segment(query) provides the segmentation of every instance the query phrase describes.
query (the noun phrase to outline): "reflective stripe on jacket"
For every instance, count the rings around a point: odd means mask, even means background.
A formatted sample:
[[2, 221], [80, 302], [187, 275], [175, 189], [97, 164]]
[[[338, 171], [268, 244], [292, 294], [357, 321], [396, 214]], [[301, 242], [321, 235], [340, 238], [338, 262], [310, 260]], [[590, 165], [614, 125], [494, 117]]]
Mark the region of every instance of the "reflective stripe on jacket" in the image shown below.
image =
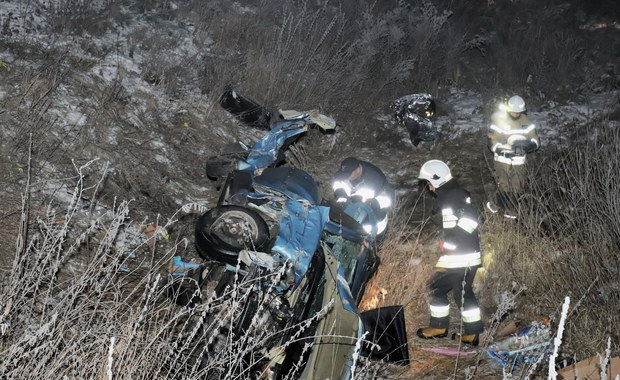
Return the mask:
[[522, 113], [519, 118], [513, 119], [506, 111], [498, 111], [493, 114], [492, 119], [492, 123], [489, 129], [488, 137], [489, 139], [489, 148], [494, 154], [494, 160], [505, 164], [514, 165], [523, 165], [526, 161], [526, 154], [516, 154], [513, 147], [514, 142], [528, 140], [535, 144], [537, 148], [541, 144], [536, 131], [536, 127], [526, 115]]
[[435, 190], [437, 196], [433, 208], [435, 213], [441, 216], [442, 237], [440, 247], [442, 254], [437, 263], [436, 267], [451, 268], [460, 268], [481, 265], [478, 212], [472, 204], [470, 194], [459, 185], [455, 178]]
[[442, 255], [439, 259], [435, 266], [441, 268], [463, 268], [477, 266], [482, 264], [480, 252], [473, 252], [475, 253], [460, 254]]
[[379, 218], [383, 218], [388, 209], [393, 205], [394, 191], [381, 170], [376, 166], [362, 160], [362, 175], [357, 179], [352, 181], [346, 180], [337, 180], [333, 182], [332, 187], [335, 193], [340, 189], [345, 193], [347, 198], [359, 196], [363, 202], [370, 200], [375, 200], [380, 210], [376, 210]]

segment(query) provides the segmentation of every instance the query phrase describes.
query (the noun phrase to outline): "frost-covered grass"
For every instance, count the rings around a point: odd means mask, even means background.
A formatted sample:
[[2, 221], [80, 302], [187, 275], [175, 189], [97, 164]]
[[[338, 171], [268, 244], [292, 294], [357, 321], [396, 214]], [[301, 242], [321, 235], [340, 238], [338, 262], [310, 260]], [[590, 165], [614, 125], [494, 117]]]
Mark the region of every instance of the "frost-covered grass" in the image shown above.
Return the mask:
[[[41, 216], [41, 210], [30, 209], [27, 197], [22, 210], [22, 225], [28, 230], [19, 235], [12, 266], [3, 269], [0, 281], [0, 371], [5, 378], [105, 378], [109, 379], [166, 378], [246, 379], [263, 370], [266, 363], [265, 355], [271, 341], [284, 348], [297, 340], [312, 323], [330, 310], [330, 303], [308, 319], [283, 329], [265, 328], [262, 310], [273, 297], [272, 286], [262, 291], [256, 279], [248, 281], [238, 276], [219, 294], [205, 292], [198, 297], [201, 302], [185, 307], [175, 305], [170, 297], [178, 290], [181, 281], [191, 284], [194, 280], [184, 277], [171, 277], [165, 269], [180, 244], [170, 244], [164, 252], [159, 252], [156, 243], [151, 250], [144, 241], [137, 247], [118, 243], [119, 237], [132, 223], [129, 217], [129, 202], [120, 202], [110, 211], [84, 225], [76, 216], [84, 197], [96, 193], [96, 187], [87, 187], [84, 180], [90, 165], [76, 167], [77, 181], [66, 209], [55, 210], [50, 207]], [[256, 298], [257, 310], [242, 334], [234, 333], [244, 307], [252, 296]], [[165, 223], [164, 227], [171, 227], [182, 213], [203, 210], [195, 205], [187, 205]], [[282, 273], [274, 273], [260, 281], [277, 284]], [[286, 333], [291, 337], [283, 342], [277, 339]], [[163, 239], [161, 235], [156, 234], [148, 239]]]
[[[306, 319], [284, 326], [268, 320], [267, 304], [273, 302], [275, 289], [285, 271], [246, 277], [235, 274], [225, 288], [217, 294], [208, 273], [202, 290], [196, 286], [200, 271], [191, 277], [170, 275], [166, 268], [170, 260], [186, 242], [169, 243], [162, 252], [156, 242], [167, 237], [156, 233], [135, 245], [118, 242], [133, 224], [129, 215], [129, 202], [120, 202], [111, 210], [85, 224], [77, 216], [86, 196], [95, 203], [97, 188], [105, 176], [94, 186], [88, 186], [85, 178], [93, 174], [91, 163], [76, 167], [76, 180], [66, 209], [32, 209], [26, 196], [22, 210], [22, 226], [28, 230], [18, 236], [12, 266], [3, 269], [0, 284], [0, 372], [6, 378], [104, 378], [108, 379], [165, 378], [244, 379], [266, 376], [270, 355], [301, 341], [310, 342], [303, 345], [304, 352], [313, 348], [311, 328], [333, 307], [329, 301]], [[352, 369], [358, 379], [374, 379], [382, 373], [389, 377], [390, 368], [358, 358]], [[188, 204], [173, 215], [160, 228], [172, 228], [182, 214], [205, 211], [200, 205]], [[195, 301], [186, 306], [178, 306], [172, 301], [183, 287], [194, 291]], [[284, 379], [298, 379], [305, 363], [300, 359]], [[248, 304], [255, 304], [255, 310], [242, 319]], [[244, 319], [244, 331], [237, 331]], [[360, 350], [361, 340], [357, 344], [356, 352]], [[27, 186], [25, 194], [32, 192]]]

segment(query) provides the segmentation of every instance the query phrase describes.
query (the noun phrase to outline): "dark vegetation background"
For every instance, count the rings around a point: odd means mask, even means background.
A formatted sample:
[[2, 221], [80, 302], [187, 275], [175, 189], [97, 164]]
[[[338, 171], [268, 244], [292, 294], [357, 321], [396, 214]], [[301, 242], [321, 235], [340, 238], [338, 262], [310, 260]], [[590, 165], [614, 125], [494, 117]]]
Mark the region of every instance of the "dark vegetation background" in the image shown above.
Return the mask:
[[[499, 99], [517, 93], [526, 99], [529, 110], [542, 117], [543, 148], [531, 163], [531, 188], [517, 224], [485, 216], [484, 237], [487, 266], [477, 285], [489, 329], [514, 318], [526, 322], [550, 316], [555, 323], [565, 295], [572, 300], [562, 351], [581, 360], [605, 349], [609, 337], [613, 351], [619, 350], [620, 270], [618, 91], [620, 83], [619, 5], [611, 1], [339, 1], [203, 1], [60, 0], [54, 1], [0, 1], [0, 266], [1, 372], [13, 378], [41, 378], [47, 374], [75, 376], [107, 373], [109, 337], [120, 337], [111, 370], [121, 378], [160, 377], [172, 366], [169, 351], [175, 340], [176, 309], [151, 284], [174, 254], [195, 258], [191, 244], [193, 219], [217, 199], [216, 187], [204, 174], [204, 160], [230, 140], [254, 141], [262, 134], [241, 125], [218, 107], [216, 100], [228, 84], [272, 109], [319, 109], [339, 122], [338, 133], [327, 137], [313, 130], [289, 154], [290, 163], [308, 170], [328, 193], [329, 177], [343, 157], [355, 155], [380, 165], [398, 189], [400, 200], [388, 239], [381, 250], [382, 268], [368, 290], [368, 303], [406, 305], [412, 366], [401, 378], [462, 377], [472, 361], [447, 359], [420, 351], [413, 332], [426, 323], [427, 313], [424, 283], [435, 260], [433, 228], [425, 228], [428, 202], [414, 181], [420, 164], [434, 157], [448, 161], [481, 206], [493, 185], [485, 151], [485, 126]], [[444, 127], [444, 139], [414, 148], [392, 120], [388, 104], [401, 95], [427, 91], [435, 96]], [[153, 223], [167, 228], [167, 236], [147, 240], [141, 230]], [[501, 378], [501, 372], [477, 358], [478, 377]], [[505, 295], [512, 293], [516, 303], [500, 313], [500, 321], [490, 321]], [[565, 114], [568, 103], [588, 115], [585, 119]], [[596, 107], [595, 100], [604, 98], [608, 105]]]

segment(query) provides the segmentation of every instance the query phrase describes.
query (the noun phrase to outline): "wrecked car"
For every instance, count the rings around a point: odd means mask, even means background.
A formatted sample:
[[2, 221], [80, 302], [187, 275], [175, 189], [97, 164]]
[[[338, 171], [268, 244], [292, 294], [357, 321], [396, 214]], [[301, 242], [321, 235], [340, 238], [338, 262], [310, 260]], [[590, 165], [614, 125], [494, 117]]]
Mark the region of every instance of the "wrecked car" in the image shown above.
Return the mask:
[[[375, 253], [375, 235], [365, 232], [359, 221], [324, 200], [314, 179], [302, 169], [281, 165], [282, 150], [312, 127], [335, 128], [333, 120], [316, 112], [278, 111], [278, 121], [263, 138], [250, 147], [240, 144], [240, 151], [233, 156], [209, 158], [223, 164], [210, 177], [220, 176], [222, 167], [230, 169], [221, 188], [218, 204], [201, 216], [196, 225], [195, 242], [198, 255], [206, 261], [195, 276], [195, 285], [181, 297], [177, 293], [177, 303], [194, 304], [215, 294], [230, 311], [230, 322], [211, 335], [215, 338], [205, 344], [203, 362], [208, 363], [210, 353], [221, 351], [226, 341], [244, 342], [244, 364], [234, 370], [255, 374], [256, 378], [349, 379], [354, 371], [355, 352], [372, 352], [372, 341], [380, 342], [375, 351], [382, 352], [381, 358], [404, 363], [408, 362], [406, 339], [402, 309], [386, 311], [384, 317], [401, 323], [384, 323], [381, 331], [376, 331], [378, 311], [372, 312], [372, 326], [366, 326], [357, 308], [367, 283], [379, 263]], [[233, 306], [225, 300], [231, 289], [245, 296]], [[385, 345], [385, 335], [390, 336], [392, 345]], [[241, 97], [233, 91], [224, 96]], [[250, 335], [255, 336], [249, 341], [244, 341]]]

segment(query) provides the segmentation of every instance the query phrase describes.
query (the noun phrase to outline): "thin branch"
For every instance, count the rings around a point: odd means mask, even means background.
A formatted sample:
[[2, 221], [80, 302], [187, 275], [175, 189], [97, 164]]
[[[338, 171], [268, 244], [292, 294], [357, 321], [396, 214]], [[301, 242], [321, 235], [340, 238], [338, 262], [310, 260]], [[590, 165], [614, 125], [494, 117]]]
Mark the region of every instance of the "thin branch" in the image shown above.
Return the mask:
[[32, 133], [29, 134], [29, 151], [27, 169], [27, 177], [25, 189], [22, 195], [22, 204], [20, 225], [17, 239], [15, 263], [19, 262], [19, 258], [25, 253], [25, 242], [28, 241], [28, 228], [30, 212], [30, 186], [32, 171]]

